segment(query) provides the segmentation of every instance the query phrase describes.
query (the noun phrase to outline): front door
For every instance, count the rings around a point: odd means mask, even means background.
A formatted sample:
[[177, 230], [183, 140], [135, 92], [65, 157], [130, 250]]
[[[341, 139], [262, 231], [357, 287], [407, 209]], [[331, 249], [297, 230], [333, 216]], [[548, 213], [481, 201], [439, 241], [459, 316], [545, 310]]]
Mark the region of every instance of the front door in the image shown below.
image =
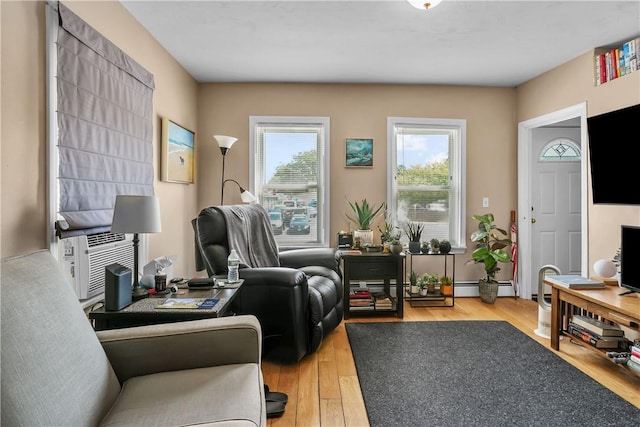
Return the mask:
[[[563, 274], [581, 274], [581, 245], [582, 241], [581, 224], [581, 169], [580, 128], [566, 128], [544, 127], [533, 130], [532, 171], [532, 201], [530, 214], [532, 234], [532, 265], [531, 274], [532, 294], [538, 294], [538, 271], [542, 266], [550, 264], [558, 267]], [[547, 286], [544, 293], [551, 292]]]

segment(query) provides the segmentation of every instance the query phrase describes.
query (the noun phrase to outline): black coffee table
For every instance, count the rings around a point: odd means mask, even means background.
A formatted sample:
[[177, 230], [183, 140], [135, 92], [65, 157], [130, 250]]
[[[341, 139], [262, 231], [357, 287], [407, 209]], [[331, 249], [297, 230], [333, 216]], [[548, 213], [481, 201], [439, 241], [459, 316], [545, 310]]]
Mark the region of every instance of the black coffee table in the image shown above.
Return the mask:
[[[127, 307], [117, 311], [107, 311], [102, 307], [89, 312], [88, 316], [94, 323], [95, 330], [115, 329], [136, 326], [184, 321], [227, 316], [234, 314], [230, 312], [231, 303], [236, 297], [243, 282], [243, 280], [235, 284], [225, 284], [224, 287], [217, 286], [212, 289], [188, 289], [185, 284], [179, 288], [177, 293], [158, 296], [153, 296], [136, 301]], [[218, 298], [219, 300], [212, 309], [160, 309], [156, 308], [168, 298]]]

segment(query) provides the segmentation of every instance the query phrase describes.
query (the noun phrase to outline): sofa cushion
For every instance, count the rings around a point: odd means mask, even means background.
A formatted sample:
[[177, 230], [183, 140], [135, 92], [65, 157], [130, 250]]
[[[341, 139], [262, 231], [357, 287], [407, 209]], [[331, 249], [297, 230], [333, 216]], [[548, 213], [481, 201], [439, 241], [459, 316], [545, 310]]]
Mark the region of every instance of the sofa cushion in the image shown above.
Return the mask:
[[45, 250], [2, 260], [1, 273], [1, 314], [2, 425], [97, 425], [118, 395], [120, 386], [103, 350], [69, 283], [51, 254]]
[[132, 378], [124, 383], [121, 393], [116, 402], [100, 425], [105, 426], [135, 425], [140, 426], [180, 426], [203, 425], [246, 426], [260, 426], [262, 411], [266, 411], [264, 398], [261, 398], [260, 366], [256, 364], [237, 364], [161, 373]]

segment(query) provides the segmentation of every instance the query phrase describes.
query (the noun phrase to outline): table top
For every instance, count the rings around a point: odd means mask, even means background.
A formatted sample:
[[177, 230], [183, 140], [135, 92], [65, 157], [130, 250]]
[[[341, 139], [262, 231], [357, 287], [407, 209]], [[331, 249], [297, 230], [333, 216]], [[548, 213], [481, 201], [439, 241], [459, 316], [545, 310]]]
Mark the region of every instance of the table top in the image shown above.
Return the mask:
[[[201, 289], [193, 288], [188, 288], [186, 284], [179, 287], [177, 293], [169, 293], [162, 295], [155, 295], [135, 301], [127, 307], [117, 311], [106, 311], [104, 307], [94, 310], [89, 313], [90, 318], [98, 317], [104, 315], [123, 315], [132, 314], [165, 315], [171, 313], [199, 313], [203, 314], [210, 313], [217, 313], [226, 308], [227, 304], [233, 297], [243, 281], [232, 284], [225, 283], [223, 287], [218, 285], [212, 288]], [[186, 309], [182, 308], [170, 309], [165, 308], [161, 309], [156, 308], [169, 298], [177, 299], [182, 298], [195, 298], [199, 299], [214, 298], [220, 299], [212, 309]]]
[[640, 319], [640, 294], [636, 293], [624, 295], [619, 295], [628, 290], [617, 286], [606, 286], [603, 288], [584, 290], [570, 289], [561, 283], [557, 282], [547, 275], [544, 280], [547, 284], [555, 288], [564, 293], [570, 294], [602, 306], [635, 319]]

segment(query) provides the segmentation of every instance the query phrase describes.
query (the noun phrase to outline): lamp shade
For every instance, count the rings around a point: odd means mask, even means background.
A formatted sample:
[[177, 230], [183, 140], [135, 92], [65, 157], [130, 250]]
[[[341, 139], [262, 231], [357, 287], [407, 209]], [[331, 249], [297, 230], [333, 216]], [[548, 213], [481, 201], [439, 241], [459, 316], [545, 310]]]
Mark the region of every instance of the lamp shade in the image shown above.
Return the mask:
[[230, 149], [233, 144], [237, 141], [237, 138], [231, 136], [219, 135], [213, 135], [214, 139], [216, 140], [218, 144], [221, 149]]
[[114, 210], [111, 232], [116, 233], [154, 233], [161, 232], [161, 226], [159, 200], [156, 196], [124, 195], [117, 195]]
[[250, 203], [256, 200], [256, 198], [252, 193], [247, 190], [243, 190], [240, 195], [242, 202], [246, 203]]

